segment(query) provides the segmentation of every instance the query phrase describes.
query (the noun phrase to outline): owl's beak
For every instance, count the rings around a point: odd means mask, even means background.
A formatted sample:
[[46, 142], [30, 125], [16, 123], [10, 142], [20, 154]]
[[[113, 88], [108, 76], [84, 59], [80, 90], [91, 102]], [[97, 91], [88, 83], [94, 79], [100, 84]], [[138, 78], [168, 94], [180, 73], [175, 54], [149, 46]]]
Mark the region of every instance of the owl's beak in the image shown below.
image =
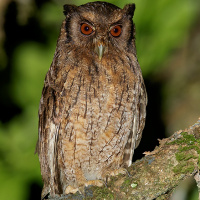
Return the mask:
[[98, 48], [97, 46], [96, 51], [99, 57], [100, 62], [102, 58], [105, 50], [105, 45], [104, 47], [101, 43], [99, 46], [98, 44]]

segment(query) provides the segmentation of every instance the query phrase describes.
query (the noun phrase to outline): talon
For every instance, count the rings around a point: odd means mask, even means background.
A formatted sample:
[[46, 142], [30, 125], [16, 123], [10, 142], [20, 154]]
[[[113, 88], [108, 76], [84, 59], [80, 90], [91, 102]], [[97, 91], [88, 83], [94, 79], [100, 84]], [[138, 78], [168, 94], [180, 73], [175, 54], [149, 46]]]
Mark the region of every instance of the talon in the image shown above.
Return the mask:
[[71, 186], [70, 184], [68, 187], [67, 185], [67, 188], [65, 190], [65, 194], [71, 194], [69, 193], [75, 194], [78, 190], [79, 192], [79, 189]]
[[128, 171], [126, 170], [128, 169], [122, 168], [118, 168], [120, 169], [116, 169], [112, 171], [111, 171], [110, 175], [112, 176], [116, 176], [120, 174], [124, 174], [122, 175], [128, 174], [129, 175]]
[[103, 187], [101, 186], [105, 185], [104, 181], [100, 180], [90, 180], [86, 182], [85, 185], [86, 187], [90, 185], [98, 186], [99, 187]]

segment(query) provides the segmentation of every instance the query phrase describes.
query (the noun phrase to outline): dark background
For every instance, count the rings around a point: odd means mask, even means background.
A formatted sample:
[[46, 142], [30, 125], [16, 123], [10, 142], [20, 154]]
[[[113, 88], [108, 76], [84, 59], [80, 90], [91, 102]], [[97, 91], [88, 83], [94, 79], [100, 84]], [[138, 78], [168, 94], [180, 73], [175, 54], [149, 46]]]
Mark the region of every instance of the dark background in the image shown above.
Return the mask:
[[[40, 194], [42, 186], [38, 157], [34, 153], [37, 136], [38, 119], [37, 115], [44, 78], [53, 58], [61, 23], [64, 18], [62, 4], [74, 4], [78, 5], [89, 2], [84, 0], [79, 1], [33, 0], [0, 0], [0, 103], [1, 107], [0, 116], [0, 200], [31, 200], [40, 199]], [[186, 128], [195, 123], [200, 115], [200, 108], [199, 104], [200, 98], [200, 0], [157, 0], [153, 1], [145, 0], [135, 0], [136, 8], [135, 14], [133, 19], [136, 26], [136, 42], [138, 57], [143, 73], [148, 95], [147, 118], [142, 140], [137, 150], [135, 151], [134, 160], [141, 158], [144, 151], [152, 151], [158, 143], [157, 138], [161, 139], [170, 135], [175, 131]], [[194, 187], [188, 189], [188, 185], [194, 185], [193, 182], [184, 182], [182, 189], [190, 194], [186, 199], [197, 200], [197, 189]], [[133, 1], [127, 0], [124, 1], [114, 0], [109, 2], [122, 7], [127, 3], [133, 3]]]

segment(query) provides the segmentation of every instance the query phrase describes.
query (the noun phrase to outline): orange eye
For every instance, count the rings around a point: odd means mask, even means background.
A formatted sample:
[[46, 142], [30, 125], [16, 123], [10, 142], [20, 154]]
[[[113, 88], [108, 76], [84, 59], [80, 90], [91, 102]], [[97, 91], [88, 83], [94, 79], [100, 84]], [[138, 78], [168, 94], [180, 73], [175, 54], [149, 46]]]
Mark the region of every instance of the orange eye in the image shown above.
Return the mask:
[[90, 25], [89, 25], [85, 23], [81, 24], [81, 33], [85, 35], [90, 35], [93, 31], [93, 30]]
[[116, 37], [120, 36], [120, 35], [122, 31], [122, 27], [119, 25], [117, 25], [113, 27], [110, 32], [112, 36]]

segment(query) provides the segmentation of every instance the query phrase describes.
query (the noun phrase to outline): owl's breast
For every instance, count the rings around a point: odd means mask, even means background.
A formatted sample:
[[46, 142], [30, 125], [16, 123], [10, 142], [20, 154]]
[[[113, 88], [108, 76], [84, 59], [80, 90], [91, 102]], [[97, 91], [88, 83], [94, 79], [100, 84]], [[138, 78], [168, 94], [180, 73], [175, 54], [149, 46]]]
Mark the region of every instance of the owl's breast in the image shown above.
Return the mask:
[[62, 119], [64, 123], [63, 132], [65, 136], [63, 144], [66, 148], [65, 151], [67, 155], [67, 159], [71, 160], [72, 159], [76, 165], [79, 165], [86, 170], [86, 177], [92, 180], [93, 175], [101, 162], [102, 166], [109, 165], [120, 165], [122, 162], [124, 149], [132, 128], [134, 108], [134, 84], [130, 77], [130, 75], [125, 72], [118, 74], [111, 73], [112, 71], [105, 70], [94, 76], [89, 76], [89, 74], [84, 75], [81, 71], [68, 74], [61, 96], [63, 100], [62, 115]]

